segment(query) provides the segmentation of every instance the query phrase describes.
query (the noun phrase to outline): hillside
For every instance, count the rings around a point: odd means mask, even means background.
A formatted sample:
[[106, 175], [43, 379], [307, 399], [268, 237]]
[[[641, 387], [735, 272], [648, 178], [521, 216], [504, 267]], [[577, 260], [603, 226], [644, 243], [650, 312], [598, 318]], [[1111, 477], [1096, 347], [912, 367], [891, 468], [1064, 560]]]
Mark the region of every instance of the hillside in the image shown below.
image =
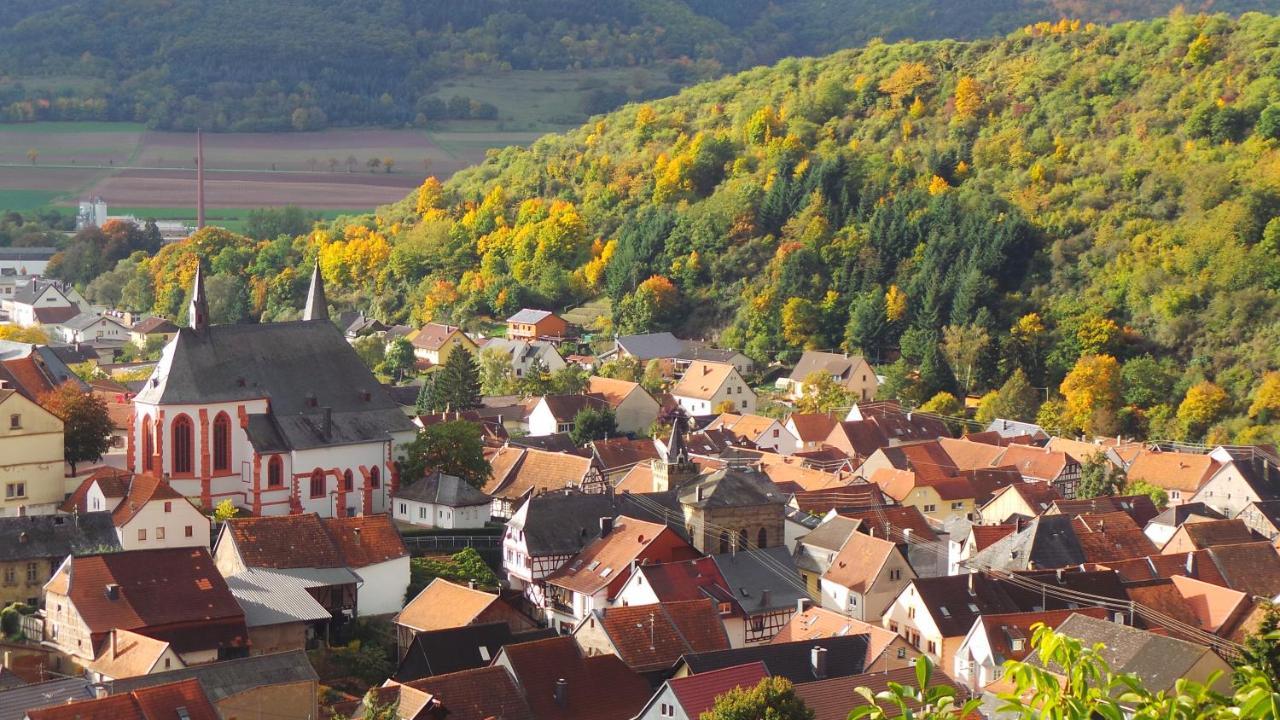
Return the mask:
[[1181, 16], [1099, 28], [1073, 22], [1030, 27], [997, 41], [876, 44], [814, 60], [790, 60], [689, 89], [674, 98], [624, 108], [578, 130], [501, 152], [442, 186], [430, 179], [417, 194], [371, 218], [351, 218], [305, 237], [260, 245], [211, 232], [109, 275], [125, 286], [125, 303], [178, 314], [196, 253], [211, 259], [236, 303], [228, 319], [275, 317], [294, 311], [304, 284], [292, 267], [318, 254], [335, 296], [394, 320], [472, 322], [481, 313], [501, 317], [523, 306], [566, 307], [603, 294], [613, 303], [613, 331], [672, 330], [742, 348], [759, 361], [793, 360], [805, 346], [867, 353], [890, 377], [889, 393], [919, 404], [939, 391], [984, 393], [1018, 372], [1053, 396], [1070, 371], [1065, 407], [1049, 403], [1046, 418], [1064, 428], [1210, 440], [1274, 438], [1280, 410], [1280, 375], [1258, 392], [1262, 375], [1280, 362], [1280, 19], [1251, 14], [1242, 18]]
[[1180, 5], [1230, 12], [1280, 9], [1280, 0], [1112, 0], [1103, 3], [1066, 0], [908, 0], [904, 2], [808, 0], [475, 0], [470, 2], [349, 0], [11, 0], [0, 7], [0, 120], [134, 120], [162, 129], [233, 131], [309, 130], [334, 125], [424, 125], [450, 119], [499, 119], [509, 124], [515, 111], [449, 88], [453, 79], [518, 70], [560, 71], [607, 68], [645, 69], [633, 77], [582, 78], [584, 95], [565, 108], [562, 120], [577, 121], [625, 102], [668, 94], [679, 86], [792, 55], [815, 55], [862, 44], [873, 38], [973, 38], [1008, 32], [1026, 23], [1065, 16], [1107, 21], [1159, 16]]

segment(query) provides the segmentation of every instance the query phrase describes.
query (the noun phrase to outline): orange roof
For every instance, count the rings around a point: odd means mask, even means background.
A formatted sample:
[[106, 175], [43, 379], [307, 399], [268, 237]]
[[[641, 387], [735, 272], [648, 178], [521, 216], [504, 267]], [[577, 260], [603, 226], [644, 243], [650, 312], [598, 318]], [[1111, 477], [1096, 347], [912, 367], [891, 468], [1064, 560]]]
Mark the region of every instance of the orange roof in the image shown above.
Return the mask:
[[1135, 527], [1108, 527], [1104, 531], [1082, 532], [1077, 531], [1076, 535], [1087, 562], [1104, 562], [1148, 555], [1156, 550], [1155, 546], [1142, 530]]
[[1246, 593], [1184, 576], [1176, 575], [1170, 578], [1174, 585], [1200, 620], [1200, 627], [1215, 633], [1227, 626], [1232, 625], [1245, 615], [1251, 606], [1251, 597]]
[[1007, 525], [972, 525], [970, 530], [973, 541], [972, 551], [976, 552], [982, 550], [1016, 531], [1018, 526], [1012, 524]]
[[787, 424], [795, 428], [795, 432], [801, 441], [808, 443], [815, 443], [824, 441], [829, 436], [838, 423], [837, 419], [830, 414], [822, 413], [794, 413], [789, 416]]
[[614, 493], [647, 493], [653, 491], [653, 475], [651, 463], [640, 463], [631, 467], [628, 471], [614, 486]]
[[591, 469], [591, 458], [536, 449], [507, 446], [499, 450], [490, 460], [492, 470], [490, 478], [482, 490], [485, 494], [495, 497], [514, 499], [522, 497], [529, 491], [557, 490], [582, 485]]
[[629, 564], [636, 559], [663, 533], [672, 533], [666, 526], [623, 516], [615, 520], [612, 530], [606, 535], [591, 542], [570, 562], [547, 578], [547, 582], [587, 595], [591, 595], [605, 588], [624, 573], [629, 571]]
[[590, 376], [585, 393], [601, 395], [611, 407], [616, 409], [631, 393], [638, 389], [644, 392], [638, 383], [618, 379], [596, 376]]
[[190, 504], [190, 501], [156, 476], [147, 474], [138, 474], [132, 478], [124, 498], [112, 513], [113, 524], [119, 527], [125, 526], [151, 501], [180, 501]]
[[783, 462], [784, 463], [765, 463], [761, 465], [760, 469], [773, 483], [793, 492], [798, 491], [810, 491], [847, 486], [851, 478], [847, 478], [837, 473], [832, 473]]
[[1112, 447], [1101, 443], [1081, 441], [1062, 437], [1052, 437], [1045, 446], [1051, 450], [1066, 453], [1083, 462], [1092, 456], [1100, 453], [1104, 453]]
[[[76, 489], [63, 503], [59, 508], [62, 513], [80, 513], [89, 512], [87, 505], [87, 494], [92, 485], [96, 482], [106, 498], [122, 498], [127, 494], [129, 485], [133, 474], [127, 471], [106, 466], [96, 469], [83, 479]], [[115, 508], [103, 508], [110, 511]]]
[[772, 418], [751, 414], [743, 415], [728, 413], [723, 413], [709, 424], [706, 429], [710, 430], [721, 428], [728, 430], [740, 437], [753, 441], [766, 434], [772, 425], [777, 421]]
[[1187, 493], [1194, 493], [1220, 466], [1211, 456], [1189, 453], [1142, 450], [1131, 463], [1127, 471], [1127, 477], [1130, 481], [1141, 480], [1167, 490], [1175, 490]]
[[114, 679], [122, 679], [149, 674], [169, 648], [169, 644], [125, 629], [118, 628], [111, 631], [101, 653], [88, 665], [88, 669]]
[[1130, 529], [1141, 529], [1130, 515], [1124, 512], [1116, 511], [1117, 512], [1083, 513], [1073, 518], [1072, 522], [1078, 532], [1096, 532], [1109, 530]]
[[1230, 520], [1208, 520], [1183, 524], [1170, 540], [1169, 546], [1178, 535], [1185, 535], [1194, 548], [1201, 549], [1216, 546], [1255, 542], [1258, 538], [1240, 518]]
[[699, 361], [692, 362], [681, 379], [671, 390], [671, 395], [706, 400], [710, 400], [735, 371], [734, 366], [730, 364]]
[[403, 609], [396, 618], [396, 623], [419, 631], [430, 631], [468, 626], [492, 604], [498, 600], [498, 595], [485, 592], [450, 582], [441, 578], [435, 578], [416, 596]]
[[598, 620], [622, 660], [638, 673], [672, 668], [684, 654], [730, 649], [730, 642], [716, 605], [710, 598], [703, 599], [606, 608], [600, 609], [592, 620]]
[[909, 470], [899, 470], [891, 468], [878, 468], [868, 480], [871, 483], [876, 485], [887, 495], [899, 502], [903, 501], [915, 488], [917, 483], [915, 473]]
[[827, 580], [860, 593], [865, 593], [875, 581], [884, 565], [897, 551], [895, 543], [855, 531], [849, 537], [822, 577]]
[[1014, 444], [1007, 447], [999, 460], [999, 465], [1016, 467], [1023, 476], [1040, 480], [1051, 481], [1057, 478], [1071, 465], [1076, 464], [1075, 459], [1065, 453], [1052, 451], [1032, 446]]
[[1001, 446], [979, 442], [975, 442], [963, 439], [939, 438], [937, 441], [958, 469], [968, 470], [993, 466], [998, 458], [1005, 452], [1005, 448]]
[[321, 518], [315, 513], [306, 514], [232, 519], [225, 524], [245, 564], [250, 567], [286, 569], [293, 568], [357, 568], [408, 555], [408, 551], [389, 516], [381, 514], [344, 518]]
[[898, 637], [897, 633], [884, 628], [845, 616], [835, 611], [819, 607], [810, 606], [802, 612], [793, 614], [788, 622], [768, 643], [778, 644], [811, 640], [822, 638], [864, 634], [868, 636], [867, 656], [863, 666], [870, 666]]
[[428, 323], [410, 338], [410, 342], [414, 347], [429, 350], [437, 350], [442, 347], [449, 338], [460, 331], [460, 327], [435, 323]]

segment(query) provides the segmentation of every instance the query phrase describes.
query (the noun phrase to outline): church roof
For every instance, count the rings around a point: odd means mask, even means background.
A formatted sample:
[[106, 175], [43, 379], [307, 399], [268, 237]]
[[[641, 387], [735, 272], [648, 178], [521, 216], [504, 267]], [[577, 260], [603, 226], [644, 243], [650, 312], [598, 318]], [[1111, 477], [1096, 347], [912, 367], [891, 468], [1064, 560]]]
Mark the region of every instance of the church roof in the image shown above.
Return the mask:
[[[270, 401], [270, 416], [251, 419], [249, 436], [264, 449], [300, 449], [385, 439], [389, 432], [412, 431], [415, 427], [359, 358], [338, 329], [328, 319], [261, 324], [216, 325], [197, 330], [182, 328], [160, 361], [152, 380], [137, 394], [136, 402], [171, 405], [178, 404], [195, 405], [265, 398]], [[326, 408], [331, 414], [331, 422], [325, 423]]]

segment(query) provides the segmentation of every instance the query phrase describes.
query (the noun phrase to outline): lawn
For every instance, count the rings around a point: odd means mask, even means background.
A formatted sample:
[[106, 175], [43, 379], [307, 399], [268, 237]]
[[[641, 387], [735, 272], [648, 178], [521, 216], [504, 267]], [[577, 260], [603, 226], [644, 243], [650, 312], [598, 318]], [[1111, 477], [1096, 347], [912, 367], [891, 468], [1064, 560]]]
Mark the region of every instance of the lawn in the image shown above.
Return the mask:
[[[171, 220], [185, 221], [194, 225], [197, 213], [195, 207], [110, 207], [111, 215], [127, 215], [142, 219]], [[247, 222], [249, 213], [258, 208], [212, 208], [206, 210], [206, 222], [234, 231], [242, 231]], [[367, 214], [372, 208], [354, 208], [346, 210], [325, 209], [311, 211], [320, 215], [323, 219], [330, 220], [343, 215]], [[0, 198], [3, 198], [3, 191], [0, 191]]]
[[28, 212], [43, 209], [51, 205], [54, 199], [58, 197], [60, 193], [46, 190], [16, 189], [0, 189], [0, 211], [9, 211]]

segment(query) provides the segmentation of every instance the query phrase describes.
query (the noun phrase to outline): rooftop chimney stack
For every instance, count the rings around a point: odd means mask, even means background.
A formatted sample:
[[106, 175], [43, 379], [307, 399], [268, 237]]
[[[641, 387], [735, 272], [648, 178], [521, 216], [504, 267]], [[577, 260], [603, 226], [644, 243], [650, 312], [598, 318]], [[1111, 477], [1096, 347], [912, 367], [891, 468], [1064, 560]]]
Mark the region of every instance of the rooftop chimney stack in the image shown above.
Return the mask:
[[564, 678], [560, 678], [556, 680], [553, 695], [556, 704], [562, 708], [567, 707], [568, 697], [567, 698], [568, 686], [568, 681]]
[[613, 529], [614, 521], [613, 517], [602, 517], [599, 519], [600, 537], [602, 538], [607, 537]]
[[814, 646], [811, 650], [811, 665], [813, 674], [815, 679], [820, 680], [825, 679], [827, 675], [827, 649], [820, 646]]
[[331, 439], [332, 435], [332, 407], [327, 406], [322, 409], [323, 416], [322, 427], [322, 434], [326, 440]]

